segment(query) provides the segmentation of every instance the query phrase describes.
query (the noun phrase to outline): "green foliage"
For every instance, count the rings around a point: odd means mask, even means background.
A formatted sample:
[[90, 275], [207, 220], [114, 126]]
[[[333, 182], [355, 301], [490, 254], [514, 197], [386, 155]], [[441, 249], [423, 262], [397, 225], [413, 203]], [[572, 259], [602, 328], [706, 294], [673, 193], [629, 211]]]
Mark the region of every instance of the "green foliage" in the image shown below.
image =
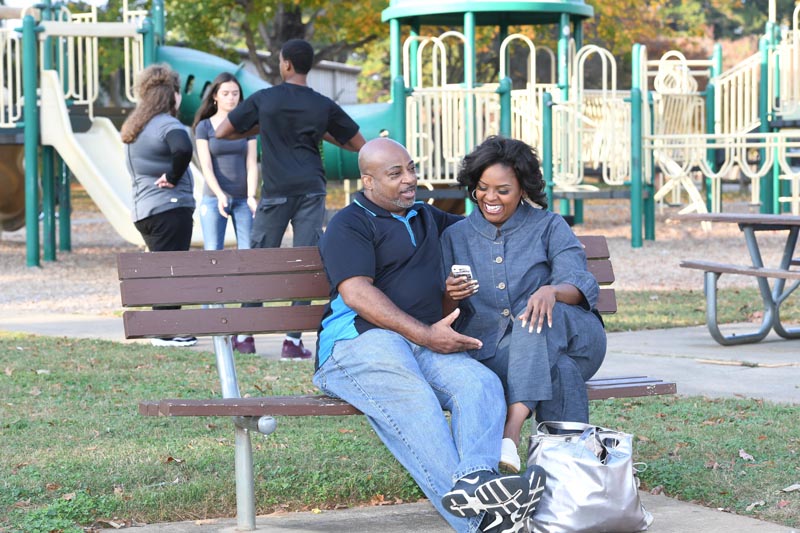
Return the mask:
[[85, 492], [81, 491], [70, 494], [65, 494], [45, 507], [35, 509], [26, 515], [19, 523], [19, 528], [26, 533], [50, 533], [56, 531], [63, 533], [80, 533], [84, 530], [75, 524], [83, 524], [90, 525], [100, 518], [111, 517], [117, 506], [116, 502], [108, 496], [93, 497]]
[[234, 48], [247, 48], [253, 61], [256, 51], [269, 52], [270, 56], [265, 59], [266, 67], [260, 75], [274, 84], [280, 82], [277, 65], [278, 53], [282, 44], [291, 38], [303, 38], [313, 43], [316, 53], [316, 61], [325, 60], [346, 61], [354, 51], [361, 51], [365, 45], [388, 35], [388, 26], [380, 22], [380, 13], [386, 3], [378, 0], [359, 1], [355, 0], [305, 0], [291, 1], [269, 0], [210, 0], [202, 3], [167, 0], [165, 5], [167, 14], [167, 42], [177, 42], [237, 61]]

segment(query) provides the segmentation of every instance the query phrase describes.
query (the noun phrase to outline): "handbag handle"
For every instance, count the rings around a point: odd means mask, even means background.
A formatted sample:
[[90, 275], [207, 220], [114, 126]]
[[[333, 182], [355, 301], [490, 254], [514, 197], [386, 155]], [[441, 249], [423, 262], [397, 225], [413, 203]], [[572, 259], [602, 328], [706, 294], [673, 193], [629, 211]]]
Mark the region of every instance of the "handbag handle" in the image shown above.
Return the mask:
[[586, 430], [601, 429], [596, 426], [588, 424], [577, 422], [549, 421], [545, 421], [538, 424], [536, 432], [550, 434], [548, 428], [573, 432], [578, 433], [584, 433]]

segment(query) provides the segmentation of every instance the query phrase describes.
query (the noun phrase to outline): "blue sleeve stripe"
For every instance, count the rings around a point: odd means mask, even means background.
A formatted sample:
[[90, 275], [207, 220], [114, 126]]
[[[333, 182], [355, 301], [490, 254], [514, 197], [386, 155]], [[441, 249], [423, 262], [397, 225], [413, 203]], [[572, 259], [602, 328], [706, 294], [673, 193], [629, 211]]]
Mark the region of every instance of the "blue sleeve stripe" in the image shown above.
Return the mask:
[[318, 356], [320, 366], [325, 362], [332, 352], [335, 341], [352, 339], [359, 336], [354, 324], [356, 313], [345, 304], [340, 295], [337, 295], [335, 299], [331, 302], [331, 313], [321, 322], [322, 330], [320, 334]]

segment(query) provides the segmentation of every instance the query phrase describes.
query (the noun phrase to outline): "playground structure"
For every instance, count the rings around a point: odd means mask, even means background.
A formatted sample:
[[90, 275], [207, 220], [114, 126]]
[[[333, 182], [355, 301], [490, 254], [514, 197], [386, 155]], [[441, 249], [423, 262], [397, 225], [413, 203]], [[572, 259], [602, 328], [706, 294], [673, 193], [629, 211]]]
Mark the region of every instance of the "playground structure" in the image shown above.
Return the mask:
[[[40, 259], [39, 215], [41, 199], [43, 255], [45, 261], [56, 260], [56, 241], [61, 251], [71, 250], [69, 172], [73, 174], [120, 236], [134, 244], [144, 244], [130, 217], [131, 205], [130, 181], [118, 128], [108, 117], [96, 116], [95, 105], [100, 92], [98, 51], [99, 39], [112, 39], [124, 52], [123, 66], [124, 94], [131, 106], [135, 101], [133, 83], [137, 73], [153, 62], [167, 62], [181, 75], [183, 96], [179, 116], [185, 123], [190, 123], [206, 89], [221, 71], [234, 72], [246, 95], [270, 85], [230, 62], [200, 51], [163, 45], [164, 29], [163, 1], [156, 0], [151, 10], [130, 10], [124, 2], [122, 22], [98, 22], [96, 10], [79, 14], [71, 13], [65, 4], [46, 1], [35, 8], [0, 9], [0, 17], [22, 18], [22, 29], [0, 27], [0, 154], [9, 154], [2, 158], [0, 184], [3, 200], [0, 204], [0, 221], [3, 229], [10, 231], [26, 226], [27, 265], [38, 266]], [[367, 136], [377, 136], [387, 113], [388, 103], [348, 109]], [[325, 157], [328, 175], [334, 179], [346, 173], [355, 177], [356, 157], [347, 152], [326, 147]], [[202, 172], [192, 164], [196, 200], [203, 195]], [[195, 246], [203, 243], [197, 211], [192, 241]], [[230, 227], [226, 240], [234, 243], [233, 231]], [[28, 94], [36, 94], [37, 98], [24, 98]]]
[[[581, 221], [584, 198], [624, 198], [630, 201], [632, 247], [655, 237], [655, 203], [688, 201], [683, 211], [721, 211], [721, 180], [735, 169], [751, 180], [752, 200], [765, 213], [800, 212], [800, 175], [792, 166], [800, 145], [800, 32], [796, 7], [790, 28], [779, 28], [774, 0], [758, 53], [723, 73], [720, 46], [709, 60], [687, 60], [678, 50], [650, 60], [644, 45], [634, 44], [632, 88], [618, 89], [615, 59], [608, 50], [584, 42], [582, 24], [594, 11], [581, 0], [448, 0], [432, 6], [411, 0], [393, 0], [381, 17], [390, 24], [392, 103], [346, 106], [368, 139], [383, 134], [405, 143], [418, 165], [421, 184], [430, 188], [454, 185], [460, 159], [490, 133], [523, 139], [540, 151], [550, 206], [557, 198], [561, 212]], [[5, 229], [16, 229], [24, 218], [27, 233], [27, 263], [39, 265], [39, 195], [41, 186], [44, 260], [55, 260], [56, 229], [55, 198], [59, 197], [59, 249], [70, 250], [69, 168], [121, 236], [133, 243], [142, 243], [130, 219], [130, 187], [117, 127], [93, 111], [99, 88], [97, 50], [99, 38], [120, 40], [123, 48], [125, 96], [133, 103], [132, 83], [137, 72], [150, 63], [164, 60], [179, 72], [184, 86], [180, 119], [190, 121], [209, 83], [222, 70], [234, 72], [248, 95], [268, 84], [231, 63], [196, 50], [164, 46], [164, 2], [155, 0], [150, 11], [129, 11], [125, 3], [122, 22], [97, 22], [96, 13], [71, 14], [65, 5], [45, 2], [36, 9], [10, 10], [23, 21], [22, 29], [0, 29], [0, 149], [2, 153], [0, 219]], [[498, 27], [501, 35], [499, 75], [497, 80], [476, 80], [475, 39], [477, 25]], [[356, 157], [325, 143], [324, 157], [328, 179], [357, 178]], [[556, 25], [559, 37], [555, 51], [537, 45], [526, 34], [507, 34], [509, 26]], [[507, 73], [511, 49], [527, 50], [527, 79], [515, 86]], [[464, 76], [457, 82], [448, 79], [448, 41], [460, 44]], [[424, 24], [464, 28], [434, 37], [419, 34]], [[593, 64], [600, 77], [599, 88], [587, 88], [587, 67]], [[537, 61], [549, 65], [547, 80], [537, 80]], [[202, 173], [193, 168], [197, 196], [202, 195]], [[24, 186], [20, 154], [25, 144]], [[404, 42], [402, 25], [410, 26]], [[202, 242], [198, 231], [192, 241]], [[463, 197], [463, 190], [448, 190]]]
[[[629, 91], [616, 88], [616, 62], [610, 51], [583, 42], [582, 22], [593, 15], [593, 9], [578, 1], [472, 1], [450, 2], [434, 7], [411, 1], [395, 0], [382, 16], [390, 23], [392, 59], [393, 99], [405, 99], [405, 141], [427, 184], [454, 184], [459, 160], [488, 134], [500, 134], [525, 140], [541, 153], [550, 203], [558, 197], [562, 214], [569, 214], [572, 199], [576, 222], [582, 221], [582, 200], [588, 198], [631, 198], [631, 246], [642, 246], [642, 238], [653, 239], [656, 202], [687, 203], [682, 212], [721, 211], [721, 180], [736, 170], [751, 180], [752, 201], [763, 213], [800, 212], [800, 170], [792, 165], [800, 146], [800, 50], [799, 6], [793, 11], [791, 28], [779, 28], [774, 0], [770, 0], [769, 20], [758, 53], [723, 73], [720, 45], [709, 60], [687, 60], [680, 51], [670, 51], [658, 59], [649, 59], [645, 45], [635, 44], [632, 53], [633, 81]], [[499, 79], [475, 80], [475, 30], [478, 25], [495, 26], [501, 35]], [[507, 34], [509, 25], [557, 25], [559, 38], [556, 52], [538, 46], [525, 34]], [[510, 47], [521, 44], [528, 49], [528, 74], [523, 87], [514, 88], [506, 69]], [[448, 80], [447, 40], [461, 43], [464, 73], [458, 83]], [[420, 35], [422, 25], [462, 26], [465, 32], [449, 31], [437, 37]], [[601, 74], [599, 88], [587, 89], [587, 65], [593, 62]], [[549, 79], [536, 80], [536, 63], [545, 52], [550, 68]], [[401, 44], [402, 24], [410, 26], [410, 37]], [[597, 185], [585, 182], [589, 171], [597, 177]], [[704, 181], [705, 194], [696, 184]]]

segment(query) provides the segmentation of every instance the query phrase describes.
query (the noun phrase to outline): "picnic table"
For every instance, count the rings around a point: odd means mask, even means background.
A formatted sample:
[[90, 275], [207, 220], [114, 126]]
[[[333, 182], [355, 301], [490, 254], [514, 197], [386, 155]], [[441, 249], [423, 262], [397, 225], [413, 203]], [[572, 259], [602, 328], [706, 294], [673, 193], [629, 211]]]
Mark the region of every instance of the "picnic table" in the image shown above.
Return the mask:
[[[792, 267], [800, 266], [800, 259], [794, 258], [800, 227], [800, 216], [772, 214], [726, 213], [689, 213], [676, 216], [680, 220], [737, 224], [744, 236], [751, 261], [749, 265], [737, 265], [717, 263], [708, 261], [682, 261], [680, 267], [703, 270], [705, 274], [704, 285], [706, 300], [707, 325], [713, 338], [722, 345], [733, 345], [757, 342], [764, 339], [772, 329], [780, 336], [786, 339], [800, 339], [800, 327], [788, 328], [782, 324], [780, 316], [780, 307], [786, 300], [800, 285], [800, 270]], [[760, 327], [754, 332], [736, 335], [723, 335], [719, 328], [717, 313], [717, 281], [723, 273], [756, 277], [763, 304], [763, 315]], [[757, 233], [763, 231], [786, 231], [786, 237], [783, 253], [778, 265], [768, 267], [763, 264]], [[787, 288], [787, 281], [791, 282]]]

